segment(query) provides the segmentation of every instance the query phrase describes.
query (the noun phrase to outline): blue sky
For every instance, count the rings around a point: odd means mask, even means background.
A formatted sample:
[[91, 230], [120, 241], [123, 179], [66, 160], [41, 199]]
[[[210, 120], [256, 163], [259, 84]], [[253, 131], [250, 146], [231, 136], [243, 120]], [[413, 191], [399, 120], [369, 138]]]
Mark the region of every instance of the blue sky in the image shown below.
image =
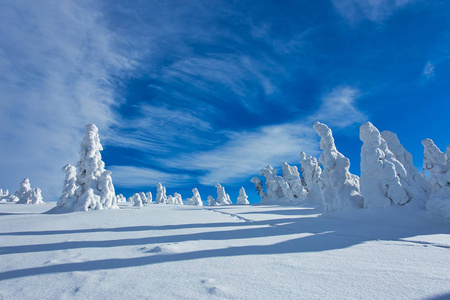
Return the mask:
[[94, 122], [99, 128], [106, 168], [112, 171], [117, 193], [130, 194], [141, 191], [156, 191], [156, 183], [160, 180], [170, 193], [179, 192], [184, 198], [192, 196], [191, 189], [197, 187], [205, 201], [208, 194], [215, 196], [214, 184], [220, 181], [235, 202], [240, 186], [244, 186], [251, 200], [258, 201], [250, 180], [268, 163], [279, 168], [284, 161], [298, 166], [299, 151], [319, 157], [319, 138], [312, 128], [314, 121], [324, 122], [332, 129], [338, 150], [351, 160], [351, 172], [359, 175], [360, 150], [359, 125], [370, 120], [378, 129], [396, 132], [406, 149], [413, 154], [415, 165], [421, 170], [423, 154], [422, 139], [431, 137], [443, 152], [450, 141], [448, 122], [450, 111], [450, 2], [409, 0], [252, 1], [7, 1], [0, 3], [0, 187], [16, 191], [22, 178], [29, 177], [32, 185], [40, 187], [46, 200], [58, 200], [64, 177], [61, 167], [67, 163], [76, 164], [85, 124]]

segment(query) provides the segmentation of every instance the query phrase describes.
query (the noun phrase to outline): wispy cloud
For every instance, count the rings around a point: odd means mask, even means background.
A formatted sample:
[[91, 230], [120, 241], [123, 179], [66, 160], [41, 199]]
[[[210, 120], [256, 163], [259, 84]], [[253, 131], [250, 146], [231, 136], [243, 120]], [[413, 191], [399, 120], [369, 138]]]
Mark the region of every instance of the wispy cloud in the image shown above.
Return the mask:
[[367, 19], [374, 22], [381, 22], [385, 20], [397, 10], [414, 1], [415, 0], [331, 0], [338, 13], [351, 22], [357, 22], [364, 19]]
[[367, 116], [355, 106], [355, 100], [359, 97], [359, 92], [357, 89], [347, 86], [341, 86], [334, 89], [322, 98], [322, 104], [317, 112], [312, 115], [311, 119], [323, 122], [330, 126], [341, 127], [346, 127], [357, 123], [361, 123], [367, 119]]
[[24, 3], [9, 1], [2, 4], [0, 15], [0, 52], [2, 56], [0, 79], [0, 141], [1, 171], [0, 182], [13, 191], [24, 177], [30, 177], [32, 185], [41, 187], [46, 200], [52, 200], [59, 194], [64, 176], [59, 169], [68, 162], [76, 163], [79, 143], [81, 140], [85, 124], [95, 122], [103, 131], [116, 121], [112, 108], [115, 104], [112, 80], [123, 70], [129, 69], [132, 63], [115, 50], [114, 36], [100, 24], [100, 16], [95, 7], [87, 3], [76, 1], [53, 1]]
[[434, 64], [432, 64], [429, 60], [424, 67], [423, 72], [422, 74], [428, 79], [432, 78], [434, 75]]
[[187, 185], [195, 181], [192, 176], [180, 174], [163, 172], [152, 169], [130, 166], [112, 166], [108, 168], [112, 173], [113, 181], [114, 185], [118, 187], [135, 188], [150, 187], [154, 188], [159, 181], [166, 187], [174, 187], [183, 185]]

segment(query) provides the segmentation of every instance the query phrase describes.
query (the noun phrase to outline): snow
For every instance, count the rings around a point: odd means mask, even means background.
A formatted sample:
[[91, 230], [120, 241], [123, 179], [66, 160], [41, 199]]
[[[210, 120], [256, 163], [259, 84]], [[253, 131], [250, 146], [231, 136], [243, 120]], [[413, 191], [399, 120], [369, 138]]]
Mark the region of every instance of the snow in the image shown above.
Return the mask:
[[0, 203], [0, 299], [254, 299], [444, 299], [450, 297], [450, 228], [446, 225], [433, 222], [425, 210], [414, 209], [410, 206], [394, 206], [387, 210], [351, 210], [332, 212], [323, 215], [317, 207], [304, 204], [295, 206], [265, 205], [233, 205], [209, 207], [189, 206], [148, 205], [137, 209], [130, 203], [120, 203], [120, 209], [60, 214], [45, 213], [53, 208], [55, 204], [27, 205]]

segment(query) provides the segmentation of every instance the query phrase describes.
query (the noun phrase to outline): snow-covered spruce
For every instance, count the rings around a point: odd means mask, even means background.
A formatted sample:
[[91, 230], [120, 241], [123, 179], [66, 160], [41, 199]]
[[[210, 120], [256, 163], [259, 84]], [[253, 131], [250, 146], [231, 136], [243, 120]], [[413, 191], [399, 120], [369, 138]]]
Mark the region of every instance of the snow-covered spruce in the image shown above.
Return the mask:
[[128, 200], [122, 195], [124, 194], [120, 194], [116, 196], [118, 204], [120, 202], [125, 202]]
[[168, 202], [168, 198], [166, 195], [166, 189], [159, 181], [157, 184], [157, 192], [154, 204], [167, 204]]
[[266, 196], [263, 198], [261, 198], [261, 203], [269, 203], [274, 204], [286, 202], [284, 203], [290, 203], [294, 201], [294, 197], [293, 193], [288, 184], [283, 178], [277, 175], [277, 171], [270, 164], [260, 171], [260, 175], [265, 177], [266, 192]]
[[292, 192], [294, 199], [295, 197], [297, 201], [302, 201], [306, 199], [307, 192], [302, 183], [298, 169], [296, 166], [291, 166], [287, 163], [283, 161], [282, 168], [283, 173], [282, 177], [284, 180], [288, 185]]
[[118, 209], [117, 201], [111, 176], [111, 172], [104, 170], [105, 165], [101, 158], [100, 151], [103, 150], [98, 134], [98, 128], [93, 124], [88, 124], [85, 128], [85, 135], [81, 145], [79, 162], [77, 163], [75, 187], [70, 188], [67, 190], [75, 189], [76, 191], [72, 197], [70, 193], [65, 193], [67, 180], [68, 178], [72, 180], [73, 174], [67, 175], [73, 171], [63, 169], [66, 173], [66, 179], [63, 191], [62, 201], [58, 202], [58, 207], [63, 207], [75, 211], [84, 211], [102, 209]]
[[145, 193], [143, 192], [139, 192], [139, 195], [141, 199], [142, 203], [142, 204], [147, 205], [148, 203], [148, 199]]
[[231, 199], [230, 201], [230, 196], [225, 192], [225, 188], [218, 183], [217, 182], [215, 186], [217, 190], [217, 198], [215, 201], [217, 206], [218, 205], [228, 205], [232, 204]]
[[[41, 190], [38, 188], [31, 189], [31, 186], [28, 178], [25, 178], [20, 185], [20, 187], [18, 191], [16, 191], [15, 195], [18, 199], [17, 204], [44, 204], [44, 202], [41, 194]], [[14, 200], [16, 199], [11, 199]]]
[[413, 164], [413, 160], [412, 156], [401, 144], [396, 134], [392, 132], [388, 131], [381, 132], [381, 137], [385, 140], [389, 150], [393, 153], [395, 157], [403, 166], [406, 172], [406, 177], [401, 178], [401, 182], [406, 192], [411, 199], [411, 203], [413, 203], [425, 209], [425, 204], [427, 199], [430, 195], [432, 191], [431, 186], [427, 179], [420, 174], [417, 169]]
[[9, 190], [7, 188], [4, 192], [1, 188], [0, 190], [0, 201], [9, 202], [15, 202], [19, 201], [19, 198], [13, 194], [9, 194]]
[[174, 205], [183, 205], [182, 197], [181, 194], [175, 192], [173, 198]]
[[372, 123], [368, 122], [360, 126], [360, 138], [363, 143], [361, 150], [361, 191], [364, 196], [364, 207], [369, 208], [383, 208], [388, 207], [392, 204], [399, 205], [403, 205], [407, 203], [411, 200], [402, 184], [406, 184], [406, 171], [402, 164], [397, 160], [392, 152], [388, 148], [386, 141], [382, 138], [380, 132]]
[[320, 143], [320, 149], [323, 150], [318, 160], [318, 162], [322, 165], [323, 169], [321, 176], [325, 186], [322, 190], [322, 196], [325, 212], [340, 210], [351, 208], [362, 208], [363, 204], [363, 198], [360, 192], [359, 177], [349, 173], [350, 161], [336, 149], [331, 129], [323, 123], [316, 122], [313, 126], [321, 138]]
[[203, 206], [203, 201], [202, 203], [201, 197], [197, 188], [194, 188], [193, 190], [192, 188], [193, 196], [192, 198], [187, 198], [186, 205], [192, 205], [199, 206]]
[[429, 214], [436, 220], [450, 222], [450, 146], [447, 146], [446, 154], [440, 151], [431, 139], [426, 139], [422, 141], [424, 148], [424, 154], [423, 169], [430, 171], [429, 179], [433, 189], [433, 192], [426, 205]]
[[215, 199], [210, 195], [208, 195], [207, 200], [209, 206], [216, 206], [219, 204], [217, 204]]
[[152, 194], [149, 190], [146, 194], [147, 200], [149, 204], [153, 203]]
[[239, 195], [237, 199], [237, 204], [244, 205], [249, 204], [248, 197], [246, 194], [244, 187], [241, 187], [239, 191]]
[[309, 155], [307, 158], [305, 152], [301, 152], [300, 155], [301, 170], [302, 176], [302, 183], [305, 188], [307, 192], [306, 199], [309, 202], [317, 202], [322, 203], [322, 189], [324, 188], [324, 184], [321, 178], [322, 171], [316, 158]]

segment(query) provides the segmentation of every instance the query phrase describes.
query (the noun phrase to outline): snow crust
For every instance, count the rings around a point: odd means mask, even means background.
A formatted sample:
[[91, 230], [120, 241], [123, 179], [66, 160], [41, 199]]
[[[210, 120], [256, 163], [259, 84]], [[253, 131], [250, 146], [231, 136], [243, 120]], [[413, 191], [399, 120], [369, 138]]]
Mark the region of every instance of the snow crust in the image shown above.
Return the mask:
[[318, 160], [318, 162], [322, 165], [323, 169], [321, 176], [324, 186], [321, 191], [325, 212], [348, 209], [349, 208], [362, 208], [364, 199], [360, 192], [360, 188], [359, 177], [349, 172], [350, 163], [349, 159], [337, 151], [331, 129], [323, 123], [316, 122], [313, 126], [321, 138], [320, 143], [320, 149], [323, 150]]

